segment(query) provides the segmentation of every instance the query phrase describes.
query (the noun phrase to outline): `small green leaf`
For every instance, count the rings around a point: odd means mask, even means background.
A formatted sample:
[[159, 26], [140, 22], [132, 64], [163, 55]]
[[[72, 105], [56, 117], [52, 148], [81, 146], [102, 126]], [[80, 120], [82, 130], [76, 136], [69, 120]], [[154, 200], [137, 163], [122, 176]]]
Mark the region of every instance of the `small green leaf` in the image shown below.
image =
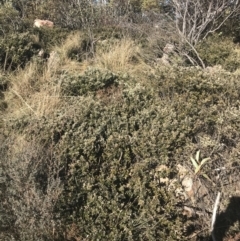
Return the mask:
[[211, 158], [207, 157], [209, 158], [205, 158], [201, 161], [200, 166], [202, 166], [209, 160], [211, 160]]
[[202, 176], [209, 180], [210, 182], [211, 180], [208, 176], [207, 174], [202, 174]]
[[201, 167], [200, 164], [195, 170], [195, 174], [196, 174], [200, 171]]
[[215, 186], [216, 184], [209, 178], [207, 174], [202, 174], [203, 178], [204, 177], [208, 180]]
[[191, 159], [192, 163], [195, 168], [196, 169], [199, 165], [198, 164], [192, 156]]
[[196, 156], [196, 161], [199, 162], [200, 152], [200, 151], [201, 150], [197, 151]]

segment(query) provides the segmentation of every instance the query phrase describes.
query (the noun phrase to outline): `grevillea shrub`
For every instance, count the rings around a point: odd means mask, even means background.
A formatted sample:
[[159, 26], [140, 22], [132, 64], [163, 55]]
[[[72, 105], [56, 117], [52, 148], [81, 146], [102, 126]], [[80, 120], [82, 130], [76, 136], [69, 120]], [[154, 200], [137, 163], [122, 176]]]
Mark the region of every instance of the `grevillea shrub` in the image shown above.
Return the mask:
[[[21, 132], [30, 143], [37, 138], [42, 152], [50, 154], [50, 163], [57, 168], [54, 176], [62, 183], [62, 189], [49, 213], [55, 225], [54, 235], [49, 232], [45, 239], [66, 240], [77, 239], [98, 240], [187, 240], [198, 231], [208, 229], [216, 188], [220, 188], [227, 196], [231, 191], [230, 186], [224, 186], [221, 179], [217, 179], [214, 170], [219, 166], [226, 166], [224, 180], [229, 181], [228, 177], [237, 179], [238, 174], [233, 171], [238, 163], [238, 145], [240, 138], [240, 124], [238, 102], [240, 91], [239, 77], [221, 69], [175, 68], [164, 68], [160, 67], [146, 77], [146, 82], [139, 82], [136, 78], [99, 69], [91, 69], [82, 74], [60, 73], [62, 105], [53, 114], [40, 118], [30, 117], [25, 120], [13, 120], [6, 125], [17, 132], [21, 122]], [[210, 155], [211, 159], [203, 169], [211, 179], [212, 183], [199, 176], [194, 176], [207, 190], [207, 202], [196, 195], [195, 200], [196, 210], [204, 214], [188, 218], [182, 215], [182, 206], [192, 205], [191, 200], [185, 201], [176, 196], [176, 189], [181, 186], [177, 176], [177, 164], [184, 165], [191, 174], [190, 157], [200, 149], [203, 157]], [[198, 233], [197, 238], [207, 238], [209, 231]], [[167, 178], [171, 183], [163, 183], [159, 178]], [[158, 169], [162, 164], [169, 168], [163, 170]], [[22, 225], [17, 232], [25, 233]], [[45, 168], [40, 169], [45, 174]], [[173, 179], [176, 183], [171, 186]]]

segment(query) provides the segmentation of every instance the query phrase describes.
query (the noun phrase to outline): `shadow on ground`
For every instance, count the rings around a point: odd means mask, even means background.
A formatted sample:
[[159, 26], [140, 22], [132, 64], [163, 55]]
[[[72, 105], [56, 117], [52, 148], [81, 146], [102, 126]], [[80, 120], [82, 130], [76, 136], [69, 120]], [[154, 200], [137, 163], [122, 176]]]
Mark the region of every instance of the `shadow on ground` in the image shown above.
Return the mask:
[[[217, 216], [214, 228], [214, 232], [216, 240], [219, 241], [235, 241], [240, 240], [240, 235], [239, 233], [232, 237], [233, 238], [229, 237], [227, 239], [227, 233], [234, 225], [238, 221], [240, 224], [240, 197], [234, 196], [235, 197], [231, 197], [229, 204], [224, 212], [222, 212], [218, 215]], [[238, 229], [239, 231], [239, 226]]]

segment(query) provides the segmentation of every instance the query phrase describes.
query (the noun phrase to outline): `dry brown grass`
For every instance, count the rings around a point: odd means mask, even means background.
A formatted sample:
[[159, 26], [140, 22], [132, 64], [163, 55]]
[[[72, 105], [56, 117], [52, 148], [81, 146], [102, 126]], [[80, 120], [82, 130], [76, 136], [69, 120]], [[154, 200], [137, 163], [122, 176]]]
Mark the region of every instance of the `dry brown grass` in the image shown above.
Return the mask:
[[53, 51], [57, 52], [60, 57], [60, 61], [59, 64], [61, 65], [61, 69], [70, 72], [74, 72], [76, 71], [81, 72], [85, 71], [90, 64], [91, 63], [87, 60], [81, 62], [81, 63], [77, 61], [69, 59], [68, 54], [69, 56], [69, 52], [73, 49], [76, 49], [80, 47], [82, 41], [83, 35], [80, 31], [76, 31], [68, 36], [66, 40], [60, 45], [53, 48]]
[[52, 50], [56, 53], [54, 59], [49, 58], [45, 63], [38, 59], [34, 59], [23, 69], [18, 70], [10, 77], [11, 85], [10, 89], [6, 94], [6, 100], [9, 104], [7, 116], [11, 118], [19, 118], [24, 115], [33, 115], [37, 117], [47, 116], [54, 112], [62, 103], [60, 96], [61, 78], [59, 71], [64, 72], [76, 72], [80, 73], [85, 71], [90, 66], [107, 69], [113, 72], [129, 73], [131, 75], [138, 77], [139, 80], [146, 79], [143, 73], [147, 73], [150, 67], [142, 61], [142, 53], [140, 48], [133, 40], [126, 38], [116, 41], [104, 43], [106, 47], [102, 46], [99, 51], [97, 51], [95, 58], [86, 60], [81, 62], [75, 61], [68, 58], [68, 53], [71, 49], [79, 46], [82, 36], [80, 32], [75, 32], [68, 37], [60, 46], [55, 46]]
[[71, 49], [76, 48], [78, 47], [81, 42], [82, 35], [81, 32], [77, 31], [69, 35], [66, 39], [61, 45], [57, 46], [55, 46], [53, 50], [58, 52], [61, 56], [61, 59], [63, 63], [67, 62], [69, 61], [68, 57], [68, 53]]
[[52, 51], [48, 60], [45, 61], [37, 58], [31, 60], [29, 64], [24, 69], [20, 69], [10, 76], [11, 87], [6, 94], [6, 100], [9, 104], [8, 110], [8, 117], [12, 117], [17, 118], [23, 115], [34, 115], [38, 117], [49, 115], [56, 110], [59, 105], [61, 105], [60, 95], [61, 77], [58, 72], [60, 70], [71, 71], [84, 71], [90, 63], [86, 61], [80, 64], [79, 62], [70, 60], [67, 56], [70, 49], [79, 45], [81, 35], [78, 31], [77, 33], [72, 34], [59, 46], [55, 46]]
[[94, 60], [94, 65], [98, 67], [107, 69], [113, 72], [121, 72], [126, 73], [124, 72], [133, 73], [131, 74], [138, 72], [140, 68], [142, 70], [146, 68], [146, 64], [143, 62], [141, 57], [142, 53], [140, 48], [133, 40], [126, 38], [123, 39], [118, 41], [110, 42], [106, 41], [106, 40], [100, 43], [100, 49], [96, 54], [96, 56]]
[[[18, 70], [16, 73], [11, 75], [11, 85], [8, 92], [6, 92], [6, 100], [9, 104], [8, 109], [8, 116], [16, 118], [20, 117], [23, 115], [34, 115], [38, 117], [44, 116], [54, 112], [54, 111], [60, 103], [60, 97], [59, 99], [60, 89], [60, 84], [53, 82], [54, 77], [54, 73], [51, 73], [44, 65], [40, 66], [38, 61], [34, 60], [29, 63], [29, 65], [24, 69]], [[42, 71], [38, 68], [43, 68], [44, 70]]]
[[39, 81], [42, 81], [41, 75], [39, 67], [39, 63], [36, 61], [31, 61], [25, 69], [20, 69], [13, 74], [12, 73], [11, 80], [11, 88], [13, 89], [23, 97], [24, 99], [29, 97], [32, 93], [32, 92], [36, 91], [37, 87], [40, 83]]

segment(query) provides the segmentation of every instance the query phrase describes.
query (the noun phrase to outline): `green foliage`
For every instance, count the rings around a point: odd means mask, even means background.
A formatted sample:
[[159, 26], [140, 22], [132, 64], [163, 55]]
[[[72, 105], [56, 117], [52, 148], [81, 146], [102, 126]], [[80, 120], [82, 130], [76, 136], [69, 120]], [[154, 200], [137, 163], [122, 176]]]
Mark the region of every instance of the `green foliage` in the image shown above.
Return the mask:
[[195, 169], [194, 173], [197, 174], [201, 171], [202, 167], [207, 161], [212, 160], [209, 158], [205, 158], [201, 160], [201, 163], [200, 160], [200, 151], [197, 151], [195, 159], [192, 157], [190, 158], [193, 165]]
[[[204, 157], [223, 144], [227, 149], [219, 149], [219, 154], [226, 160], [233, 160], [236, 156], [229, 157], [229, 152], [234, 151], [235, 146], [240, 140], [240, 122], [237, 102], [240, 96], [240, 86], [238, 77], [222, 70], [212, 74], [197, 68], [161, 68], [154, 74], [148, 74], [149, 81], [141, 84], [129, 77], [124, 79], [121, 75], [116, 75], [106, 70], [90, 69], [82, 75], [61, 74], [63, 103], [51, 116], [35, 119], [28, 118], [27, 124], [22, 126], [21, 130], [28, 139], [30, 144], [36, 137], [44, 150], [51, 154], [51, 163], [59, 167], [57, 172], [64, 186], [51, 214], [51, 218], [60, 225], [56, 227], [56, 237], [71, 237], [94, 240], [187, 240], [182, 227], [188, 222], [179, 215], [179, 210], [176, 204], [180, 201], [175, 196], [174, 190], [159, 181], [161, 177], [171, 179], [176, 175], [175, 164], [189, 165], [189, 153], [193, 153], [196, 146], [195, 140], [201, 140], [202, 136], [206, 136], [217, 144], [199, 142]], [[213, 161], [204, 167], [204, 172], [208, 177], [212, 177], [211, 168]], [[171, 169], [163, 173], [157, 171], [158, 165], [165, 165]], [[13, 122], [7, 127], [18, 131], [19, 127]], [[202, 217], [204, 221], [200, 225], [207, 223], [207, 217]], [[199, 161], [199, 155], [195, 158]]]
[[[184, 137], [186, 130], [179, 134], [175, 123], [171, 123], [175, 115], [171, 108], [167, 109], [151, 88], [133, 84], [128, 84], [113, 92], [108, 103], [102, 102], [97, 93], [99, 89], [92, 85], [96, 80], [96, 75], [105, 76], [105, 71], [101, 75], [99, 70], [87, 71], [88, 81], [83, 83], [92, 91], [84, 92], [88, 96], [68, 99], [68, 104], [61, 109], [51, 118], [37, 121], [29, 128], [31, 136], [38, 136], [42, 138], [43, 143], [54, 143], [55, 158], [60, 160], [65, 171], [62, 173], [65, 184], [65, 190], [58, 204], [58, 211], [67, 226], [76, 225], [82, 237], [87, 237], [91, 240], [114, 240], [156, 240], [156, 238], [167, 240], [177, 240], [181, 233], [182, 228], [178, 225], [179, 219], [177, 210], [172, 206], [173, 198], [172, 193], [167, 191], [166, 187], [161, 187], [156, 178], [155, 167], [159, 164], [168, 163], [169, 151], [177, 148], [176, 143], [184, 143]], [[97, 79], [103, 81], [112, 81], [114, 74], [107, 73], [108, 78]], [[114, 102], [117, 92], [120, 96], [118, 100]], [[75, 87], [72, 89], [81, 90]]]
[[215, 36], [211, 38], [209, 38], [201, 43], [199, 49], [198, 47], [198, 51], [203, 60], [205, 61], [207, 65], [214, 66], [212, 65], [222, 64], [230, 54], [232, 46], [228, 44], [230, 43], [226, 44], [221, 37]]
[[[0, 60], [1, 68], [5, 70], [13, 70], [19, 67], [25, 67], [25, 66], [33, 56], [39, 52], [39, 49], [43, 48], [47, 53], [53, 45], [59, 43], [66, 37], [66, 33], [64, 30], [56, 29], [52, 30], [43, 28], [44, 29], [35, 29], [30, 32], [11, 34], [7, 34], [7, 42], [5, 38], [0, 39]], [[39, 41], [36, 40], [36, 35], [38, 35]]]
[[[130, 3], [132, 8], [134, 12], [141, 12], [141, 8], [142, 0], [130, 0]], [[115, 0], [111, 1], [114, 2], [114, 1]]]
[[49, 51], [50, 48], [63, 42], [63, 41], [67, 36], [67, 30], [65, 29], [56, 28], [56, 27], [52, 29], [53, 28], [47, 28], [43, 27], [41, 28], [35, 28], [32, 30], [31, 30], [34, 35], [38, 36], [38, 45], [40, 45], [44, 50]]
[[7, 36], [8, 42], [4, 39], [0, 40], [0, 60], [1, 68], [5, 70], [8, 69], [15, 69], [20, 66], [20, 67], [24, 67], [26, 64], [30, 59], [36, 52], [36, 48], [35, 48], [33, 36], [28, 33], [24, 33], [22, 34], [11, 34]]
[[11, 7], [5, 6], [0, 6], [0, 19], [1, 25], [0, 36], [6, 37], [6, 34], [11, 33], [15, 33], [20, 30], [22, 29], [21, 22], [22, 24], [22, 21], [17, 11]]
[[[175, 163], [189, 162], [181, 154], [185, 148], [190, 148], [191, 139], [203, 132], [208, 135], [214, 135], [218, 125], [219, 113], [225, 109], [227, 104], [235, 102], [236, 96], [240, 96], [239, 88], [235, 88], [234, 84], [237, 78], [229, 80], [229, 75], [224, 73], [218, 73], [218, 77], [209, 80], [209, 74], [199, 69], [171, 69], [171, 73], [161, 70], [158, 75], [151, 77], [152, 83], [145, 86], [119, 80], [120, 96], [117, 102], [113, 101], [116, 93], [113, 93], [107, 105], [101, 101], [96, 93], [99, 88], [92, 88], [88, 91], [81, 93], [81, 97], [69, 99], [68, 104], [57, 112], [51, 119], [37, 121], [31, 128], [31, 136], [42, 136], [44, 143], [54, 143], [57, 159], [61, 159], [62, 166], [68, 174], [63, 176], [65, 183], [65, 190], [58, 207], [62, 218], [70, 227], [73, 223], [79, 227], [79, 233], [84, 237], [88, 236], [91, 240], [102, 239], [111, 239], [154, 240], [158, 238], [162, 240], [178, 240], [182, 232], [177, 211], [172, 205], [175, 199], [174, 195], [156, 182], [156, 176], [155, 167], [161, 164], [171, 166]], [[240, 127], [237, 123], [232, 129], [236, 134]], [[177, 233], [175, 237], [167, 236], [172, 233], [174, 228]], [[221, 135], [226, 136], [227, 132], [223, 131]], [[99, 70], [90, 72], [99, 74]], [[87, 83], [91, 86], [91, 80]], [[172, 176], [168, 172], [167, 177]], [[167, 101], [170, 96], [171, 102]], [[231, 148], [231, 144], [226, 144]]]
[[127, 2], [126, 1], [110, 0], [110, 4], [111, 4], [116, 7], [123, 9], [131, 9], [135, 12], [148, 11], [152, 10], [156, 10], [159, 9], [160, 5], [160, 1], [161, 2], [163, 1], [155, 0], [131, 0]]
[[[0, 137], [0, 239], [25, 241], [72, 240], [187, 240], [193, 235], [206, 228], [209, 218], [207, 214], [191, 220], [182, 217], [180, 206], [186, 204], [176, 196], [175, 190], [178, 186], [176, 165], [189, 166], [189, 155], [200, 149], [203, 156], [210, 156], [213, 161], [204, 166], [204, 175], [210, 179], [214, 178], [215, 163], [220, 166], [228, 165], [232, 171], [239, 158], [240, 128], [240, 115], [239, 108], [240, 88], [239, 75], [223, 70], [234, 71], [239, 68], [239, 55], [230, 39], [219, 36], [211, 36], [197, 45], [197, 50], [207, 66], [222, 65], [224, 69], [209, 68], [205, 70], [194, 68], [152, 66], [145, 72], [139, 69], [134, 71], [134, 77], [123, 73], [113, 73], [106, 69], [89, 68], [83, 73], [58, 69], [50, 78], [48, 74], [43, 79], [47, 84], [42, 87], [38, 75], [45, 62], [40, 60], [41, 64], [34, 78], [34, 91], [48, 88], [50, 84], [60, 89], [59, 106], [47, 116], [37, 117], [25, 113], [20, 116], [6, 115], [9, 106], [13, 108], [12, 104], [4, 99], [9, 83], [8, 76], [0, 76], [0, 124], [1, 132], [7, 133], [10, 138]], [[78, 28], [83, 27], [89, 30], [83, 37], [79, 45], [70, 45], [67, 57], [73, 60], [82, 61], [84, 54], [96, 52], [95, 43], [100, 41], [96, 48], [108, 50], [108, 43], [122, 37], [126, 31], [120, 28], [89, 28], [100, 23], [100, 14], [104, 9], [94, 9], [84, 1], [74, 9], [74, 1], [52, 1], [51, 8], [47, 9], [48, 2], [38, 7], [48, 16], [48, 11], [56, 6], [56, 20], [69, 28]], [[6, 35], [0, 42], [0, 62], [3, 69], [15, 69], [19, 66], [24, 67], [31, 57], [42, 47], [48, 52], [52, 47], [65, 39], [67, 33], [64, 29], [30, 28], [31, 33], [12, 33], [12, 28], [2, 10], [0, 15]], [[173, 42], [176, 38], [167, 24], [167, 20], [163, 19], [165, 30], [158, 30], [152, 35], [141, 28], [131, 30], [136, 38], [145, 48], [145, 58], [150, 62], [161, 56], [162, 51], [169, 39]], [[154, 1], [134, 1], [129, 1], [137, 11], [154, 9]], [[192, 161], [196, 173], [201, 173], [203, 165], [208, 159], [201, 160], [198, 153]], [[27, 97], [22, 99], [32, 108], [36, 108]], [[160, 182], [160, 178], [166, 178], [172, 185]], [[204, 203], [204, 208], [211, 210], [211, 203]], [[164, 172], [158, 171], [161, 165], [168, 167]], [[18, 18], [15, 12], [10, 14], [14, 17], [14, 25]], [[211, 186], [207, 188], [210, 194], [216, 191]], [[30, 26], [31, 20], [27, 19], [24, 26]], [[101, 19], [110, 16], [105, 11]], [[57, 98], [53, 95], [46, 98]], [[87, 8], [80, 10], [86, 4]], [[188, 225], [192, 220], [194, 225]]]
[[222, 65], [226, 70], [231, 71], [235, 71], [236, 69], [240, 67], [240, 63], [239, 58], [237, 54], [234, 50], [234, 45], [231, 39], [225, 37], [217, 36], [219, 35], [214, 35], [199, 43], [197, 47], [197, 50], [200, 56], [206, 65], [207, 66]]
[[159, 9], [159, 2], [156, 0], [142, 0], [142, 9], [145, 10], [154, 10]]
[[55, 0], [45, 5], [46, 11], [47, 13], [48, 8], [48, 4], [50, 4], [54, 10], [55, 12], [55, 17], [57, 23], [58, 21], [61, 25], [61, 27], [67, 28], [72, 30], [75, 29], [87, 29], [93, 26], [98, 24], [98, 18], [100, 10], [96, 5], [91, 3], [92, 2], [88, 0], [76, 1], [78, 2], [71, 0], [67, 1], [61, 0]]
[[210, 158], [205, 158], [200, 161], [200, 151], [197, 151], [195, 158], [191, 157], [190, 158], [191, 161], [193, 166], [195, 169], [194, 171], [195, 175], [199, 174], [200, 172], [200, 176], [201, 175], [210, 181], [212, 180], [206, 175], [206, 174], [202, 172], [202, 168], [207, 161], [208, 163], [208, 161], [212, 159]]
[[103, 89], [117, 84], [117, 79], [118, 77], [114, 74], [106, 70], [107, 71], [101, 71], [97, 69], [91, 68], [90, 68], [82, 75], [77, 74], [75, 75], [70, 75], [66, 73], [61, 85], [62, 95], [71, 96], [79, 96], [88, 94], [91, 92]]

